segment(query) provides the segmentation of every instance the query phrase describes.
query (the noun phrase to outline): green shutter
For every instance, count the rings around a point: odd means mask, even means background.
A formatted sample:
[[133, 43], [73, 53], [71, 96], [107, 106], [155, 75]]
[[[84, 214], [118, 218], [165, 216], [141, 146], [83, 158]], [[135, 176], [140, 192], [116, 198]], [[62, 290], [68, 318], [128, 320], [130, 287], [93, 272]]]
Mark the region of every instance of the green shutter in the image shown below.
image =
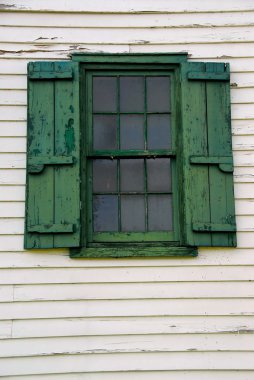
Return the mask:
[[79, 72], [77, 63], [67, 62], [33, 62], [28, 65], [28, 130], [27, 163], [27, 190], [25, 248], [76, 247], [80, 245], [80, 180], [79, 176], [80, 158], [80, 151], [79, 142], [80, 138], [79, 125]]
[[233, 161], [232, 157], [229, 79], [229, 65], [222, 63], [204, 63], [190, 62], [182, 65], [181, 89], [182, 103], [182, 135], [181, 148], [183, 152], [182, 162], [183, 166], [183, 202], [182, 213], [184, 217], [183, 242], [188, 245], [205, 246], [236, 246], [234, 199], [233, 186]]

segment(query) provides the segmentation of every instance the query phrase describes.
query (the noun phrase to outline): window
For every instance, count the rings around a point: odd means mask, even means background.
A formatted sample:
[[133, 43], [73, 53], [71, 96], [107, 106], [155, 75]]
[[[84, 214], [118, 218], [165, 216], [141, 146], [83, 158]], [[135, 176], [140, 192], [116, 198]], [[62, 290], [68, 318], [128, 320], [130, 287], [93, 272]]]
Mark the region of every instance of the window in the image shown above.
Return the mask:
[[229, 84], [229, 66], [221, 63], [188, 63], [186, 54], [118, 55], [76, 54], [71, 62], [38, 62], [29, 64], [28, 155], [26, 226], [25, 247], [33, 248], [71, 247], [71, 257], [163, 255], [197, 255], [196, 246], [236, 246], [232, 173], [233, 169], [231, 139]]

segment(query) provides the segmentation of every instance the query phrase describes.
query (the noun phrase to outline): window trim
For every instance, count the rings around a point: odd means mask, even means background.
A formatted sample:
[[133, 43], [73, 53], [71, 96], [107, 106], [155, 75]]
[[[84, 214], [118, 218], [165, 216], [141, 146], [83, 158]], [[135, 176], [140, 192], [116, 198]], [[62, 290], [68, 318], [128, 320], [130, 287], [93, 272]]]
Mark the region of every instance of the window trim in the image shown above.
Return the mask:
[[[87, 92], [88, 86], [86, 82], [86, 70], [91, 75], [95, 72], [101, 73], [117, 71], [122, 70], [126, 72], [139, 71], [142, 73], [152, 71], [157, 74], [160, 73], [170, 75], [173, 79], [174, 84], [171, 90], [171, 95], [173, 90], [175, 96], [171, 96], [171, 105], [173, 112], [171, 116], [173, 148], [171, 150], [175, 154], [179, 147], [177, 146], [176, 129], [177, 117], [179, 121], [177, 126], [181, 129], [181, 112], [179, 98], [180, 100], [180, 63], [186, 61], [187, 53], [177, 54], [158, 54], [150, 55], [136, 54], [132, 55], [126, 54], [101, 54], [97, 55], [93, 54], [80, 54], [78, 53], [73, 55], [72, 60], [80, 62], [80, 74], [81, 92], [80, 96], [81, 114], [81, 126], [83, 120], [88, 124], [88, 116], [86, 111], [88, 95]], [[176, 240], [168, 241], [161, 240], [155, 241], [134, 241], [102, 242], [98, 241], [90, 242], [86, 241], [86, 233], [88, 230], [86, 213], [81, 213], [82, 224], [81, 243], [82, 248], [70, 248], [70, 256], [74, 258], [83, 257], [139, 257], [145, 256], [150, 257], [169, 256], [197, 256], [197, 247], [191, 247], [181, 246], [181, 213], [178, 194], [179, 189], [178, 184], [181, 180], [182, 176], [179, 161], [181, 161], [176, 159], [172, 168], [172, 176], [176, 177], [173, 183], [174, 203], [173, 221]], [[82, 181], [87, 180], [86, 165], [86, 152], [81, 153], [81, 175]], [[81, 200], [81, 204], [85, 204], [90, 201], [88, 194], [88, 185], [83, 183], [83, 185], [86, 190], [85, 199]], [[82, 132], [81, 145], [86, 146], [86, 151], [88, 150], [86, 134]], [[86, 102], [82, 101], [85, 97]]]

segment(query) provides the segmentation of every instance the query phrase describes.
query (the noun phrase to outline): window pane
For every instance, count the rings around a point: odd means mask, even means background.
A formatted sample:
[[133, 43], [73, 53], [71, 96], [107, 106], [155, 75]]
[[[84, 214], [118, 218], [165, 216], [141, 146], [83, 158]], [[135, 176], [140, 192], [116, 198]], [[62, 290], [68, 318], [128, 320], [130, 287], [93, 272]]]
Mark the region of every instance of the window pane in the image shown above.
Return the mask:
[[120, 161], [120, 165], [121, 191], [124, 192], [136, 191], [136, 192], [140, 191], [144, 191], [144, 160], [142, 159], [123, 159], [121, 160]]
[[144, 77], [133, 77], [127, 76], [129, 77], [120, 77], [120, 112], [144, 112]]
[[94, 232], [113, 231], [118, 231], [118, 197], [115, 195], [98, 195], [93, 197], [93, 222]]
[[170, 159], [168, 158], [157, 158], [155, 159], [147, 159], [147, 186], [148, 192], [170, 192], [171, 190], [171, 176]]
[[144, 149], [144, 120], [143, 115], [121, 115], [120, 120], [120, 141], [121, 149], [133, 149], [131, 150], [140, 149]]
[[93, 118], [93, 143], [94, 149], [98, 150], [117, 149], [117, 117], [113, 115], [95, 115]]
[[147, 77], [147, 111], [150, 112], [169, 112], [170, 110], [170, 82], [169, 77]]
[[148, 231], [172, 231], [172, 195], [148, 195]]
[[117, 161], [115, 160], [98, 159], [93, 161], [93, 191], [96, 192], [105, 192], [103, 193], [117, 191]]
[[93, 77], [93, 112], [117, 112], [117, 77]]
[[170, 119], [169, 115], [148, 115], [147, 121], [148, 143], [148, 149], [169, 149], [171, 146], [171, 134]]
[[122, 231], [130, 232], [145, 231], [145, 207], [144, 196], [136, 195], [130, 196], [122, 195], [121, 198], [121, 227]]

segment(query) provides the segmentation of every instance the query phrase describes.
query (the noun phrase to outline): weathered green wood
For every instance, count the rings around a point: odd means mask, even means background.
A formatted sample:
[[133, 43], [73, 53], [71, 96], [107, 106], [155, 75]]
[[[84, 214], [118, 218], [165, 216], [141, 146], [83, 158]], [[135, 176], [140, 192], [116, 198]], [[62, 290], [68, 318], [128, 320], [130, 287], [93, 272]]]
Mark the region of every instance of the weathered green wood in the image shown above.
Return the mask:
[[224, 172], [233, 172], [233, 163], [232, 156], [230, 157], [216, 156], [191, 156], [190, 158], [190, 162], [191, 164], [218, 165], [219, 169]]
[[[229, 80], [226, 82], [207, 82], [207, 112], [208, 128], [209, 150], [209, 155], [214, 156], [227, 156], [232, 157], [231, 134], [230, 96], [229, 95]], [[233, 192], [233, 177], [232, 173], [224, 173], [215, 166], [209, 166], [210, 195], [211, 223], [220, 224], [231, 224], [235, 227], [234, 195]], [[226, 233], [215, 233], [212, 233], [212, 246], [228, 246], [235, 245], [235, 234], [230, 232]], [[229, 66], [222, 63], [206, 63], [206, 71], [216, 73], [227, 73], [229, 77]]]
[[148, 63], [155, 64], [164, 64], [162, 63], [168, 64], [185, 62], [187, 60], [188, 52], [176, 53], [156, 53], [150, 54], [134, 53], [122, 54], [112, 53], [114, 54], [102, 53], [99, 54], [95, 53], [81, 53], [77, 52], [72, 54], [72, 60], [87, 63], [138, 63], [144, 64]]
[[200, 223], [196, 222], [194, 223], [193, 224], [193, 230], [196, 231], [202, 231], [207, 232], [205, 231], [216, 232], [235, 232], [236, 230], [236, 225], [230, 224], [225, 224], [227, 223], [222, 224], [208, 223]]
[[[79, 71], [78, 64], [71, 64], [73, 72], [75, 69], [74, 79], [72, 82], [68, 81], [55, 81], [55, 155], [60, 156], [64, 155], [68, 156], [72, 155], [76, 163], [80, 163], [80, 139], [79, 116]], [[72, 235], [54, 235], [54, 247], [72, 247], [79, 246], [80, 242], [80, 180], [79, 165], [76, 164], [71, 166], [55, 166], [55, 223], [61, 224], [70, 223], [74, 225], [75, 229]]]
[[[183, 96], [183, 143], [184, 157], [189, 153], [189, 164], [185, 160], [184, 175], [185, 184], [184, 189], [185, 195], [184, 199], [186, 210], [185, 214], [187, 228], [186, 243], [201, 246], [235, 246], [235, 224], [232, 171], [233, 167], [231, 140], [230, 111], [229, 82], [229, 65], [210, 63], [205, 64], [195, 63], [183, 64], [183, 95], [189, 90], [188, 97]], [[184, 72], [200, 72], [199, 80], [189, 80], [185, 82]], [[218, 78], [223, 75], [227, 80], [209, 80], [210, 75]], [[204, 146], [204, 139], [208, 139], [204, 153], [200, 152], [200, 146]], [[200, 122], [200, 114], [205, 120], [202, 128]], [[203, 97], [203, 102], [196, 103], [199, 97]], [[192, 221], [192, 232], [188, 227]], [[208, 175], [204, 178], [203, 168]], [[185, 111], [188, 117], [184, 116]], [[206, 186], [203, 185], [206, 180]]]
[[28, 157], [28, 168], [27, 166], [28, 173], [40, 173], [45, 167], [45, 165], [69, 165], [74, 163], [74, 157], [70, 156], [62, 156], [56, 157], [58, 156], [54, 156], [52, 157]]
[[195, 247], [139, 247], [135, 246], [135, 247], [121, 247], [113, 248], [115, 247], [105, 248], [93, 248], [71, 249], [70, 252], [70, 258], [115, 258], [138, 257], [195, 257], [199, 254]]
[[30, 232], [47, 233], [73, 233], [74, 231], [74, 226], [71, 224], [59, 224], [43, 225], [39, 224], [41, 225], [37, 225], [28, 227], [28, 231]]
[[64, 80], [73, 78], [73, 72], [72, 68], [69, 64], [69, 62], [33, 62], [29, 64], [28, 72], [28, 76], [30, 80], [37, 80], [64, 79]]
[[[54, 142], [53, 138], [54, 118], [54, 86], [53, 82], [33, 82], [29, 81], [28, 88], [28, 146], [27, 148], [29, 156], [38, 156], [54, 155]], [[41, 224], [54, 224], [54, 218], [53, 206], [54, 198], [54, 171], [53, 167], [48, 167], [39, 175], [28, 175], [27, 182], [27, 204], [26, 209], [27, 217], [26, 224], [28, 230], [30, 226]], [[41, 235], [37, 233], [27, 233], [25, 237], [25, 248], [41, 248], [39, 247], [49, 248], [53, 246], [53, 238], [52, 234], [45, 234]]]
[[219, 73], [221, 72], [189, 72], [188, 75], [188, 79], [190, 80], [194, 80], [219, 81], [228, 81], [230, 77], [229, 74], [230, 73], [225, 72]]
[[[57, 71], [74, 73], [73, 80], [36, 80], [29, 80], [29, 95], [28, 156], [27, 201], [27, 226], [25, 242], [25, 248], [32, 248], [75, 247], [80, 245], [80, 182], [79, 167], [80, 163], [79, 154], [80, 149], [79, 142], [80, 135], [79, 128], [79, 77], [78, 64], [70, 62], [45, 63], [37, 62], [29, 65], [29, 72], [32, 70], [44, 73], [52, 70], [52, 66]], [[33, 174], [36, 169], [37, 173]]]
[[183, 214], [182, 226], [184, 232], [183, 243], [189, 245], [206, 246], [211, 244], [211, 234], [208, 232], [193, 232], [192, 225], [193, 221], [199, 221], [210, 222], [209, 187], [209, 178], [208, 167], [205, 165], [190, 165], [190, 156], [208, 156], [207, 128], [206, 111], [206, 85], [204, 81], [189, 81], [186, 74], [191, 71], [204, 71], [205, 67], [203, 63], [187, 63], [182, 65], [181, 107], [182, 115], [182, 131], [181, 146], [183, 178], [181, 183], [183, 184], [182, 192]]

